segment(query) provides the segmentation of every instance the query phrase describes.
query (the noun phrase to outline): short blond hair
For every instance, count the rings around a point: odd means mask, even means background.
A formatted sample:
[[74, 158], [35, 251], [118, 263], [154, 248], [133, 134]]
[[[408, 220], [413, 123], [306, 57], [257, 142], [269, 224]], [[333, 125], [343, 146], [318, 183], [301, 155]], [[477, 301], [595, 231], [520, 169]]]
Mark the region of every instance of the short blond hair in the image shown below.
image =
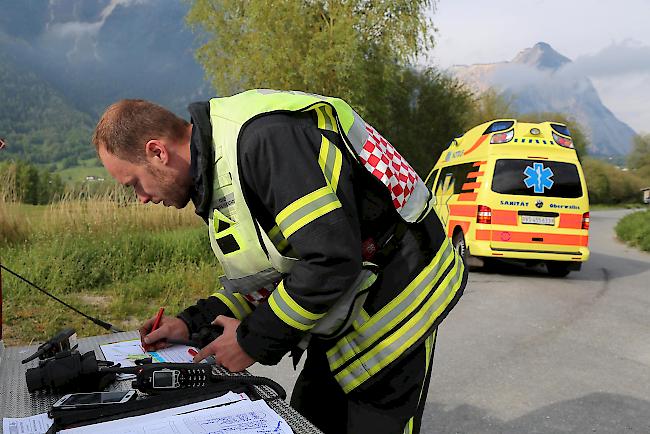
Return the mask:
[[163, 107], [148, 101], [139, 99], [123, 99], [109, 106], [100, 119], [93, 134], [92, 141], [98, 152], [101, 146], [109, 153], [128, 161], [135, 163], [141, 163], [145, 161], [144, 144], [150, 140], [164, 138], [177, 142], [182, 140], [186, 136], [189, 123]]

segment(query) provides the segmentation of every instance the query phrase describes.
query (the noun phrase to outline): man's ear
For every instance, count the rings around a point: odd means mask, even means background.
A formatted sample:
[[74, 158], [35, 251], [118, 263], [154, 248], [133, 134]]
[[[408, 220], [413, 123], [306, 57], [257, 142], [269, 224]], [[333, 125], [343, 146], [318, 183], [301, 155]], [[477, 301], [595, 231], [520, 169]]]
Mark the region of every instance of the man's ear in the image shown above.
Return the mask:
[[154, 162], [158, 163], [162, 163], [164, 166], [168, 163], [170, 155], [169, 154], [169, 150], [166, 144], [162, 141], [158, 139], [152, 139], [147, 142], [145, 146], [145, 153], [148, 161], [152, 163]]

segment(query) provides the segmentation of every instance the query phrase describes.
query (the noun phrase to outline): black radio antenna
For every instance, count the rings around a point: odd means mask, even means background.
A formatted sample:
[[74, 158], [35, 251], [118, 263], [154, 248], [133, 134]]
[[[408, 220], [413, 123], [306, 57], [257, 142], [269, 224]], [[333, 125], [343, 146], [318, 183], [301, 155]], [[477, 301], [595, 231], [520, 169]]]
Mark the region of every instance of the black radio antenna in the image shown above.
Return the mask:
[[116, 328], [116, 327], [109, 323], [93, 317], [84, 313], [60, 299], [54, 295], [30, 281], [24, 277], [8, 268], [1, 263], [0, 264], [0, 268], [5, 270], [19, 279], [35, 288], [41, 292], [55, 300], [71, 310], [89, 320], [95, 324], [110, 332], [115, 333], [122, 332], [122, 330]]

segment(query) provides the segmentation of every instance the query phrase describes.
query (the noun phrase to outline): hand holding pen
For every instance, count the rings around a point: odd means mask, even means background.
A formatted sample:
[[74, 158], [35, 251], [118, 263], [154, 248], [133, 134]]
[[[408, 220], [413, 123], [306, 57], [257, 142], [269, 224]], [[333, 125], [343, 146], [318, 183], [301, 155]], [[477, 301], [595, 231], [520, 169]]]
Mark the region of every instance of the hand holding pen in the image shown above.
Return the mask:
[[166, 339], [175, 340], [189, 340], [189, 331], [183, 321], [176, 317], [164, 315], [164, 308], [161, 308], [156, 315], [148, 319], [139, 330], [143, 348], [147, 351], [153, 351], [170, 346]]

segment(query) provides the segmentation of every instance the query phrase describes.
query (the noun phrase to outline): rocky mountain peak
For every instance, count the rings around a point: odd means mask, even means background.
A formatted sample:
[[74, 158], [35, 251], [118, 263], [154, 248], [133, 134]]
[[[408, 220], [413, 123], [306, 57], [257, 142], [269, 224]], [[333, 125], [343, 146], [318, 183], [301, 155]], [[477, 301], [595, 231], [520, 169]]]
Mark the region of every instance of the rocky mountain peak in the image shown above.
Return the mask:
[[555, 70], [572, 61], [554, 50], [548, 43], [542, 42], [538, 42], [533, 47], [527, 48], [518, 53], [512, 61], [512, 63], [524, 64], [530, 66], [540, 69], [546, 69]]
[[561, 113], [577, 121], [583, 129], [590, 142], [588, 149], [592, 155], [610, 156], [627, 154], [630, 150], [635, 132], [626, 124], [618, 119], [603, 103], [588, 77], [573, 72], [568, 68], [561, 68], [572, 61], [560, 54], [547, 43], [540, 42], [531, 47], [523, 50], [510, 62], [456, 66], [449, 69], [451, 73], [479, 94], [491, 88], [510, 99], [513, 111], [521, 113], [533, 113], [554, 112]]

